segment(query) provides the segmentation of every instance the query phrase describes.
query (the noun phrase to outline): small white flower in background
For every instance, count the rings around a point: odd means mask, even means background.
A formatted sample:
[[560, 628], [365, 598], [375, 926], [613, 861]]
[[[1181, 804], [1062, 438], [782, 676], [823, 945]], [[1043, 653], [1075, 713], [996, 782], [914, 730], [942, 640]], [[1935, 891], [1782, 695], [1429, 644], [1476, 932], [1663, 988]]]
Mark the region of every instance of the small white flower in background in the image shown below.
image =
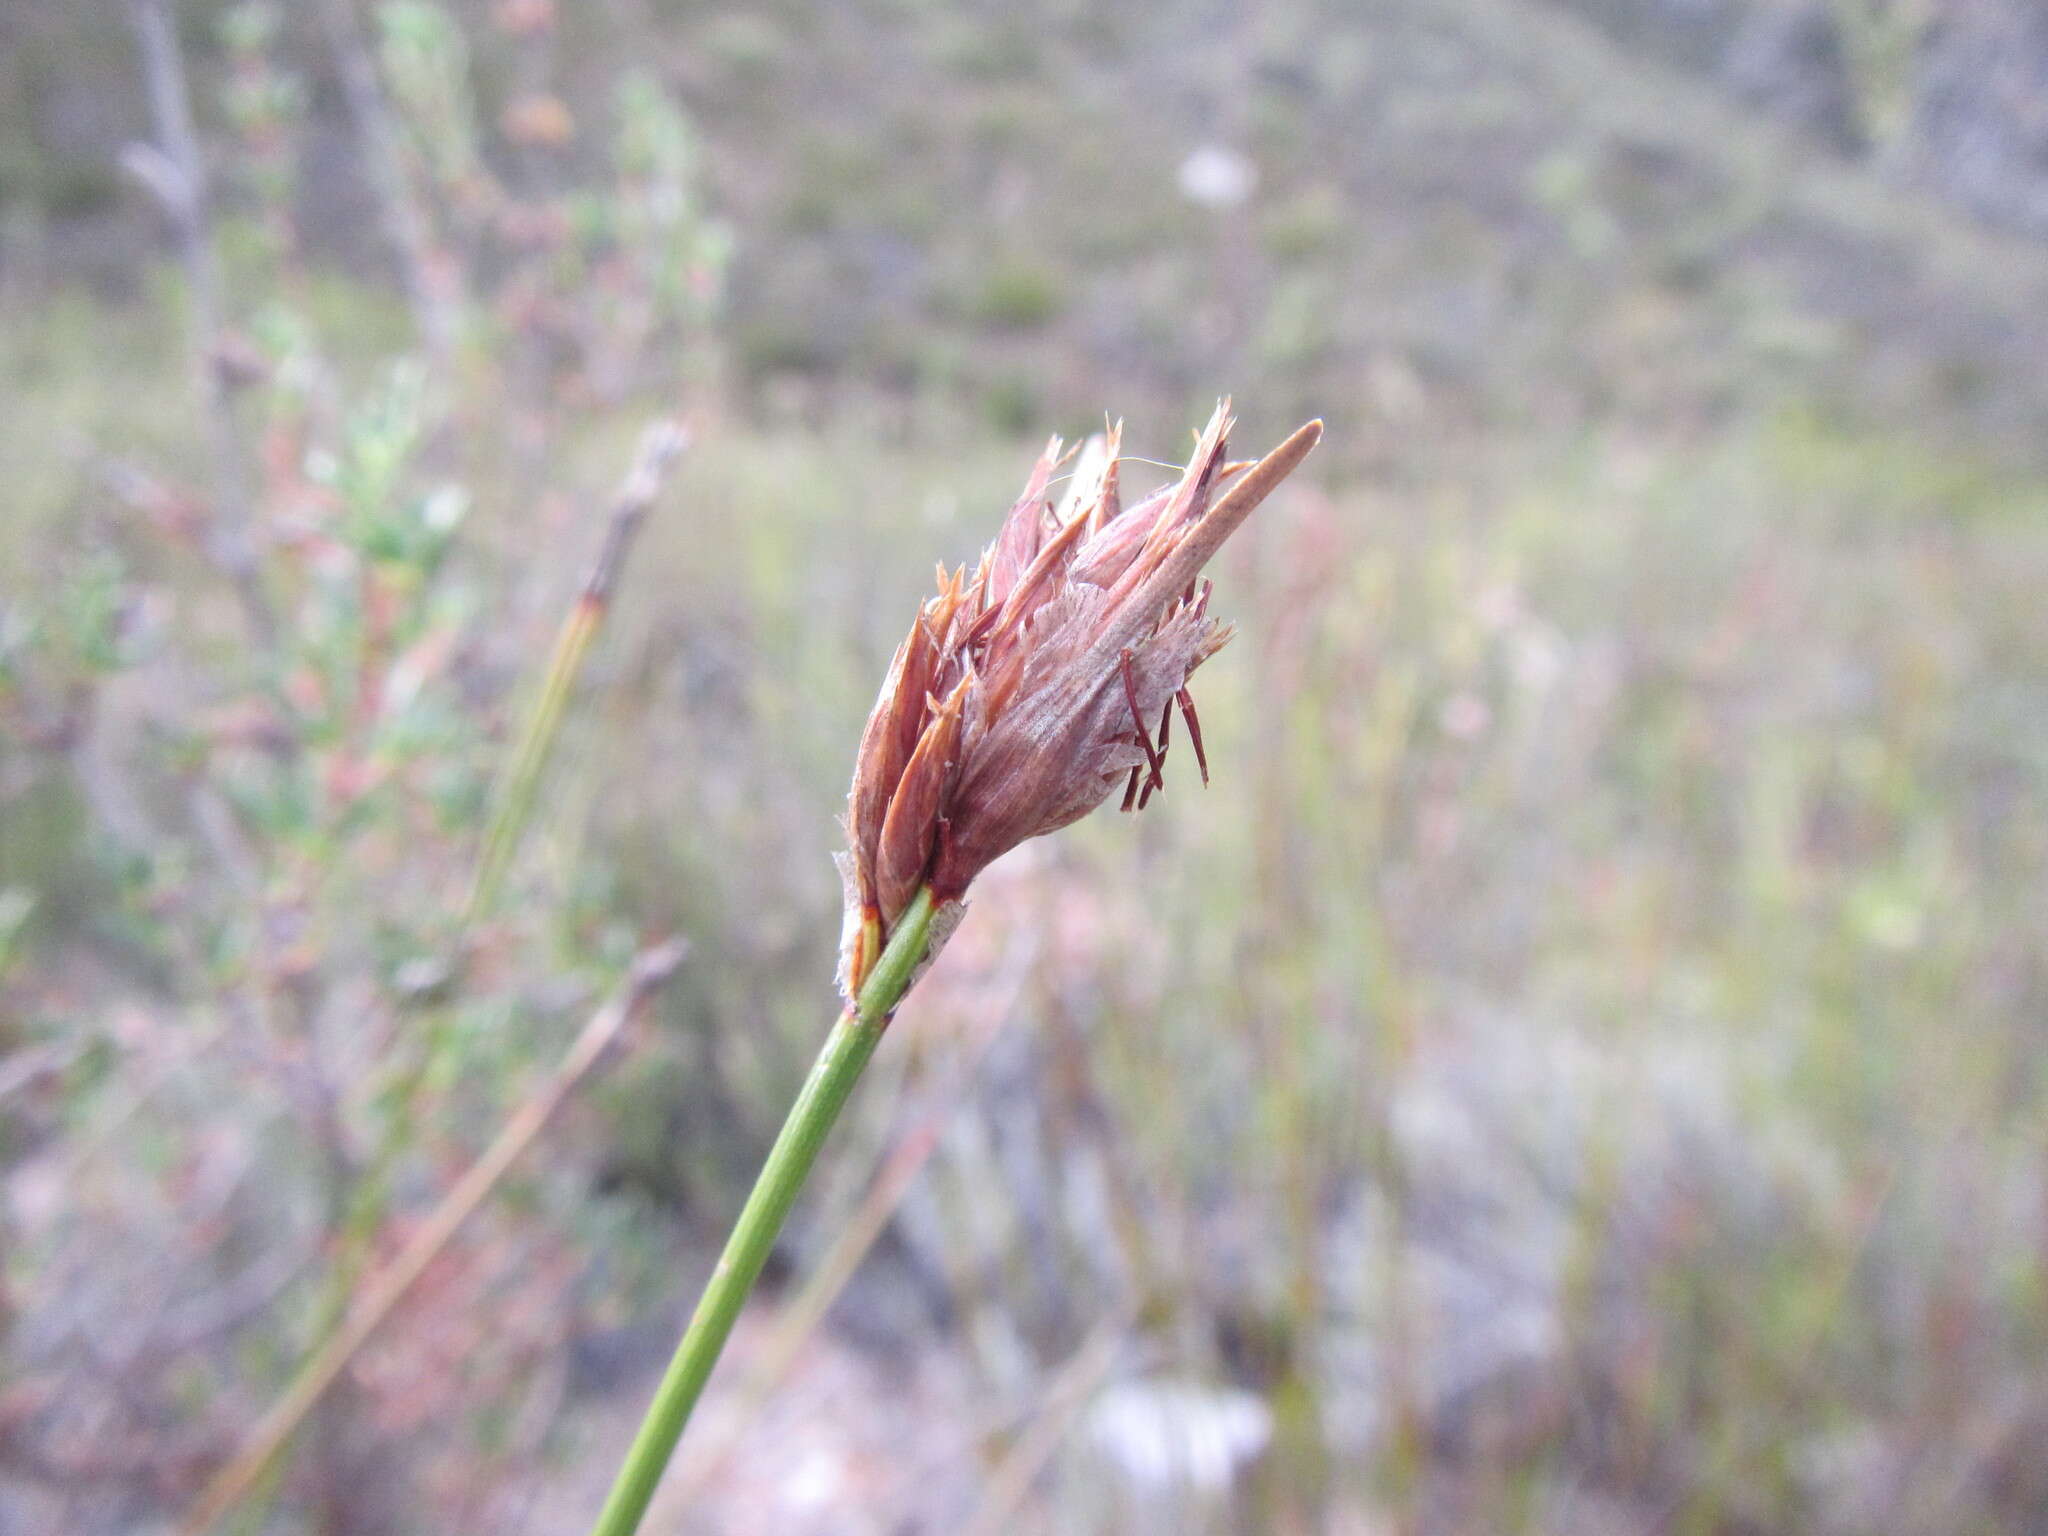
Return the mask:
[[465, 487], [445, 483], [427, 496], [421, 506], [420, 517], [422, 524], [430, 531], [441, 534], [452, 533], [466, 516], [470, 508], [470, 496]]
[[1483, 735], [1491, 723], [1492, 712], [1485, 700], [1469, 690], [1459, 690], [1445, 700], [1439, 712], [1440, 724], [1445, 733], [1460, 741], [1472, 741]]
[[1223, 146], [1211, 144], [1199, 147], [1187, 156], [1179, 168], [1177, 180], [1182, 193], [1192, 202], [1213, 209], [1232, 209], [1245, 203], [1257, 187], [1258, 170], [1246, 155]]
[[1134, 1484], [1156, 1490], [1191, 1489], [1209, 1494], [1227, 1490], [1239, 1471], [1265, 1450], [1273, 1431], [1273, 1414], [1263, 1399], [1246, 1391], [1183, 1381], [1154, 1381], [1121, 1384], [1103, 1391], [1088, 1414], [1087, 1429], [1091, 1443]]
[[1560, 633], [1540, 620], [1529, 619], [1519, 629], [1510, 648], [1510, 661], [1516, 682], [1522, 689], [1535, 694], [1547, 693], [1564, 671], [1569, 659], [1569, 645]]

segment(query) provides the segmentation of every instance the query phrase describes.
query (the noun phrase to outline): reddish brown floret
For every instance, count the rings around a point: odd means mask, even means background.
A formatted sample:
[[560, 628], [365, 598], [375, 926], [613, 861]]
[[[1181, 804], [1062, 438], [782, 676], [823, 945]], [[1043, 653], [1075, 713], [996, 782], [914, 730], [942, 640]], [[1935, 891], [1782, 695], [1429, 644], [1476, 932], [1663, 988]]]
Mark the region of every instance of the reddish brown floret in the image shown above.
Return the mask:
[[[1208, 616], [1209, 585], [1198, 574], [1225, 540], [1316, 444], [1322, 424], [1311, 421], [1259, 461], [1235, 465], [1224, 458], [1232, 418], [1226, 402], [1217, 407], [1180, 479], [1127, 510], [1120, 504], [1118, 427], [1085, 448], [1058, 510], [1045, 498], [1063, 459], [1057, 438], [1050, 443], [972, 578], [941, 569], [937, 595], [925, 603], [894, 660], [861, 744], [849, 800], [848, 919], [842, 982], [851, 996], [891, 927], [923, 884], [945, 904], [956, 904], [980, 870], [1022, 841], [1062, 827], [1098, 806], [1122, 780], [1128, 810], [1162, 789], [1171, 712], [1181, 709], [1204, 784], [1209, 771], [1186, 679], [1230, 639], [1230, 627]], [[1158, 716], [1157, 745], [1144, 722]]]

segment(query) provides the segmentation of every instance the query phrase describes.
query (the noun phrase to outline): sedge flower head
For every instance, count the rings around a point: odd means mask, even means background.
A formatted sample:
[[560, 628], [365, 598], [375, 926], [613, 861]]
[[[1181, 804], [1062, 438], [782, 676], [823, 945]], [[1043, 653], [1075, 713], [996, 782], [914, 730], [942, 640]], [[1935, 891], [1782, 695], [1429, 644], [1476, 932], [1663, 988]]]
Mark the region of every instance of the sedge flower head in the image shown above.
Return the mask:
[[839, 980], [850, 999], [917, 890], [929, 884], [941, 915], [934, 925], [934, 953], [976, 874], [1019, 843], [1077, 821], [1122, 788], [1124, 809], [1142, 808], [1161, 788], [1173, 714], [1181, 713], [1203, 780], [1208, 780], [1199, 727], [1187, 686], [1190, 675], [1229, 640], [1232, 629], [1209, 614], [1210, 585], [1200, 573], [1228, 537], [1316, 444], [1322, 423], [1309, 422], [1258, 461], [1228, 462], [1227, 439], [1234, 421], [1227, 401], [1218, 405], [1178, 480], [1127, 508], [1120, 498], [1120, 424], [1090, 443], [1075, 462], [1067, 493], [1056, 507], [1046, 495], [1064, 461], [1057, 438], [1049, 444], [975, 571], [940, 569], [936, 595], [923, 604], [894, 659], [862, 738], [849, 799], [846, 926]]

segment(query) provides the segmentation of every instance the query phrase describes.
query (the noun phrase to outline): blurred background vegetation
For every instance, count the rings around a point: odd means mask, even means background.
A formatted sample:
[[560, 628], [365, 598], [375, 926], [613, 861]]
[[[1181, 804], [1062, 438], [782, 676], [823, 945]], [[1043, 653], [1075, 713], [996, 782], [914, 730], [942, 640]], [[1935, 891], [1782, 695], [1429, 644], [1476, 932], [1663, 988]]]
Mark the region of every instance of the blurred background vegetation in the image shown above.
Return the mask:
[[[0, 42], [0, 1532], [167, 1530], [622, 984], [634, 1002], [615, 1046], [360, 1350], [228, 1530], [581, 1532], [831, 1010], [839, 810], [861, 720], [932, 562], [978, 551], [1044, 437], [1125, 416], [1135, 452], [1170, 461], [1220, 392], [1237, 396], [1247, 451], [1319, 413], [1326, 446], [1220, 562], [1217, 601], [1242, 634], [1198, 680], [1214, 783], [1023, 849], [984, 881], [965, 929], [900, 1020], [740, 1333], [653, 1521], [659, 1531], [2048, 1532], [2048, 22], [2032, 0], [1268, 0], [1259, 6], [486, 0], [11, 0]], [[647, 422], [691, 430], [603, 613], [573, 606]], [[515, 763], [547, 698], [565, 701], [530, 806]], [[630, 988], [630, 964], [672, 935], [691, 951], [665, 985]], [[606, 620], [580, 668], [548, 667], [569, 612]]]

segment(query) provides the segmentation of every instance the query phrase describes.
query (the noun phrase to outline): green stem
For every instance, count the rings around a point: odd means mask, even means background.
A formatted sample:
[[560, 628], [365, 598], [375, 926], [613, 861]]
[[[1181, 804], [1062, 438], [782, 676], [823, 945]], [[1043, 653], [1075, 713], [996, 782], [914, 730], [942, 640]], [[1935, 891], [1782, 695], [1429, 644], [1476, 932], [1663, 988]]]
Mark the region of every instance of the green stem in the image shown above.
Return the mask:
[[633, 1536], [744, 1303], [821, 1148], [925, 954], [936, 900], [925, 886], [902, 915], [852, 1007], [843, 1011], [834, 1025], [760, 1173], [638, 1431], [591, 1536]]
[[[457, 924], [454, 947], [459, 964], [473, 930], [491, 909], [505, 871], [530, 822], [539, 783], [559, 737], [567, 705], [605, 613], [605, 603], [586, 590], [560, 626], [538, 697], [525, 725], [480, 848], [468, 896]], [[340, 1217], [336, 1259], [316, 1319], [314, 1358], [341, 1325], [390, 1202], [392, 1173], [418, 1129], [418, 1104], [437, 1073], [447, 1068], [454, 1027], [446, 1004], [433, 1004], [421, 1021], [412, 1059], [404, 1065], [391, 1089], [383, 1131]]]
[[580, 676], [583, 664], [604, 615], [604, 602], [584, 594], [559, 630], [546, 674], [511, 765], [501, 786], [480, 848], [460, 927], [464, 934], [492, 908], [505, 871], [531, 817], [538, 786], [557, 740], [567, 703]]

